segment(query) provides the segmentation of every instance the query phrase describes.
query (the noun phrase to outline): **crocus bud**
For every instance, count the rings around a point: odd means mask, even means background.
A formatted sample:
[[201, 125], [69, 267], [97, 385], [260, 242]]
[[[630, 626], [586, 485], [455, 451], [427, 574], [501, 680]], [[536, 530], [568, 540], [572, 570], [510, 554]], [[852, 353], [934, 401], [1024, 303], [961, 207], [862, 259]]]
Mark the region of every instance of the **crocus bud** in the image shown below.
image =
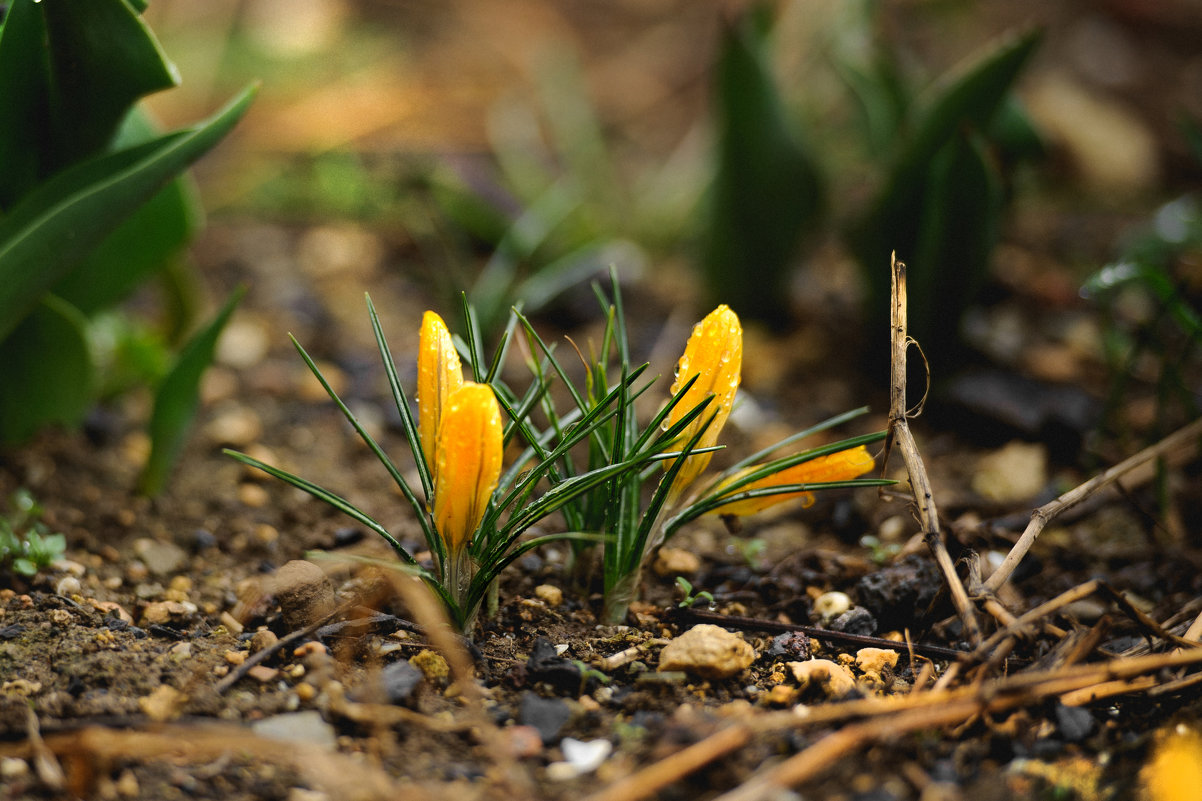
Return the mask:
[[490, 386], [468, 382], [450, 395], [444, 408], [437, 438], [434, 498], [434, 521], [450, 552], [456, 553], [469, 543], [485, 512], [500, 475], [503, 449], [503, 428], [500, 407]]
[[[742, 330], [737, 315], [725, 305], [721, 305], [695, 326], [679, 361], [671, 391], [674, 396], [693, 376], [697, 379], [674, 408], [665, 423], [665, 428], [670, 427], [710, 396], [714, 399], [682, 433], [678, 441], [682, 447], [704, 427], [704, 432], [695, 447], [702, 448], [713, 447], [730, 413], [741, 376], [742, 346]], [[688, 456], [674, 483], [676, 493], [689, 486], [709, 463], [712, 454], [707, 452]]]
[[425, 311], [419, 337], [418, 376], [419, 436], [427, 467], [432, 473], [437, 469], [437, 438], [440, 427], [440, 421], [445, 411], [449, 397], [463, 385], [462, 368], [450, 334], [441, 317], [433, 311]]

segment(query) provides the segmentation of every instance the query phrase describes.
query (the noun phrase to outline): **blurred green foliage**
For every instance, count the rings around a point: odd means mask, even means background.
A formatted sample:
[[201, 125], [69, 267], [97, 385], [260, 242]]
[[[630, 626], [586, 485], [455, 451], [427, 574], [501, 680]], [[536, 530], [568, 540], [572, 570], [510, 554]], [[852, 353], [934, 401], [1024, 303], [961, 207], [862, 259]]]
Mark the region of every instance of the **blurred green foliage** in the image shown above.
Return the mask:
[[[191, 306], [188, 276], [172, 265], [199, 222], [201, 210], [182, 172], [227, 134], [249, 105], [254, 89], [247, 89], [214, 116], [194, 126], [162, 135], [136, 103], [142, 96], [175, 86], [179, 77], [139, 15], [145, 4], [119, 0], [16, 0], [8, 5], [0, 32], [0, 174], [6, 177], [0, 188], [0, 375], [0, 443], [20, 443], [48, 424], [77, 425], [102, 392], [117, 391], [139, 381], [157, 386], [156, 405], [179, 405], [173, 393], [196, 388], [171, 376], [194, 370], [186, 347], [172, 365], [173, 336], [191, 325], [183, 316]], [[163, 282], [168, 299], [168, 335], [156, 341], [143, 326], [114, 324], [113, 309], [152, 278]], [[163, 468], [152, 464], [144, 488], [157, 490]], [[167, 454], [156, 439], [155, 453]]]
[[742, 316], [780, 325], [789, 321], [789, 281], [800, 240], [819, 229], [825, 204], [825, 181], [814, 153], [788, 115], [769, 65], [770, 20], [765, 7], [747, 14], [727, 28], [716, 67], [715, 154], [714, 174], [708, 199], [701, 260], [710, 304], [727, 303]]
[[1202, 413], [1202, 241], [1202, 201], [1193, 194], [1169, 202], [1156, 211], [1149, 222], [1128, 237], [1119, 257], [1091, 276], [1083, 286], [1083, 293], [1098, 304], [1103, 314], [1103, 348], [1111, 380], [1105, 416], [1115, 434], [1128, 433], [1120, 413], [1132, 398], [1132, 391], [1141, 386], [1151, 387], [1157, 415], [1147, 436], [1156, 440]]
[[[933, 360], [953, 356], [960, 348], [958, 320], [984, 283], [1008, 195], [1008, 169], [1018, 160], [1039, 153], [1039, 140], [1010, 91], [1040, 39], [1035, 32], [1005, 38], [919, 92], [883, 39], [868, 35], [875, 23], [876, 4], [862, 2], [854, 36], [876, 43], [869, 48], [832, 48], [832, 57], [857, 114], [860, 150], [870, 161], [875, 187], [865, 207], [836, 222], [861, 266], [867, 287], [867, 320], [888, 319], [890, 253], [895, 252], [910, 265], [909, 304], [910, 330]], [[718, 139], [714, 179], [706, 224], [705, 274], [710, 293], [731, 303], [741, 315], [778, 323], [787, 318], [787, 289], [801, 248], [820, 225], [831, 193], [853, 193], [829, 171], [835, 160], [817, 150], [799, 123], [802, 115], [786, 111], [787, 92], [771, 71], [772, 41], [763, 11], [751, 11], [728, 30], [717, 66], [716, 124]]]

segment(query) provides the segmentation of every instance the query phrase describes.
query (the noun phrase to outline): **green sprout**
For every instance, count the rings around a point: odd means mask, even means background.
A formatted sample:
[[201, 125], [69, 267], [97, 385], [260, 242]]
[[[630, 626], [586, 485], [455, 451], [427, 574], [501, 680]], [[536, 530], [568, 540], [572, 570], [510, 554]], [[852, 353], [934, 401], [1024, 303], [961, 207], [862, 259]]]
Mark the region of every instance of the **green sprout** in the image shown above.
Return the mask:
[[677, 576], [675, 582], [677, 587], [681, 590], [682, 596], [682, 600], [678, 603], [678, 607], [684, 609], [690, 608], [703, 601], [708, 605], [713, 605], [715, 601], [713, 594], [705, 590], [694, 593], [694, 586], [684, 576]]
[[12, 571], [30, 578], [63, 557], [66, 547], [66, 537], [61, 533], [50, 533], [40, 519], [42, 509], [28, 490], [19, 489], [10, 497], [10, 505], [16, 510], [9, 517], [0, 517], [0, 565], [10, 564]]

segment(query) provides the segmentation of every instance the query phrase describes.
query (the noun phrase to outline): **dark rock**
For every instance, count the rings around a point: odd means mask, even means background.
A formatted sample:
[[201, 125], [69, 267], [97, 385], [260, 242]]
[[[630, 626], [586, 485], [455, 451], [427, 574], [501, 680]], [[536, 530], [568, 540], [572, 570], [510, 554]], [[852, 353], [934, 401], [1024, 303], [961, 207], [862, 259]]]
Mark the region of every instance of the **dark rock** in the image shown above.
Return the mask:
[[333, 535], [333, 548], [339, 548], [344, 547], [358, 543], [364, 539], [365, 533], [363, 529], [357, 527], [350, 526], [338, 528]]
[[557, 698], [544, 698], [528, 690], [522, 694], [518, 718], [519, 724], [531, 726], [536, 729], [546, 745], [553, 744], [558, 738], [559, 733], [571, 717], [571, 710], [566, 702]]
[[14, 639], [20, 635], [25, 629], [23, 625], [18, 623], [14, 623], [6, 626], [0, 627], [0, 640], [5, 640]]
[[1062, 737], [1069, 742], [1078, 742], [1084, 739], [1094, 730], [1095, 721], [1091, 712], [1087, 708], [1057, 704], [1054, 713], [1058, 729]]
[[913, 624], [914, 619], [923, 615], [934, 599], [941, 585], [941, 577], [936, 564], [931, 559], [918, 555], [912, 555], [900, 561], [861, 578], [855, 587], [855, 595], [860, 605], [871, 611], [885, 630]]
[[1042, 382], [1010, 371], [994, 370], [972, 370], [959, 375], [937, 391], [927, 410], [937, 413], [941, 421], [970, 433], [977, 443], [1002, 443], [1018, 437], [1036, 440], [1047, 445], [1053, 457], [1078, 454], [1083, 435], [1097, 425], [1101, 403], [1080, 386]]
[[809, 637], [801, 632], [785, 632], [773, 638], [772, 642], [766, 652], [767, 657], [774, 659], [786, 659], [797, 661], [809, 659], [811, 655]]
[[861, 606], [855, 606], [832, 621], [828, 627], [832, 630], [852, 634], [870, 636], [875, 634], [878, 629], [877, 621], [870, 611]]
[[217, 546], [217, 537], [210, 531], [203, 528], [198, 528], [192, 532], [190, 545], [194, 551], [202, 551]]
[[416, 690], [421, 686], [424, 679], [424, 675], [421, 670], [414, 666], [406, 660], [402, 660], [388, 664], [381, 672], [380, 679], [385, 694], [390, 704], [404, 704], [414, 697]]
[[544, 682], [551, 685], [560, 694], [569, 694], [575, 697], [582, 691], [582, 675], [579, 667], [571, 661], [559, 656], [554, 645], [541, 636], [536, 639], [526, 665], [526, 680], [533, 682]]

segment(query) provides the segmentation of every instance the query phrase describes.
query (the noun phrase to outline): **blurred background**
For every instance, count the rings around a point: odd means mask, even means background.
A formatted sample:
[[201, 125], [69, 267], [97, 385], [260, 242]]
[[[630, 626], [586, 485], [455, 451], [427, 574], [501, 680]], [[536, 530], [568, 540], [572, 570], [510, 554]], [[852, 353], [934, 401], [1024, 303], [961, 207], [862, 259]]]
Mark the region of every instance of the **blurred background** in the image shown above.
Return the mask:
[[[281, 304], [286, 316], [269, 327], [335, 335], [306, 316], [304, 294], [315, 289], [329, 312], [363, 335], [362, 292], [391, 290], [389, 316], [416, 321], [422, 307], [454, 313], [458, 291], [467, 290], [487, 326], [498, 326], [512, 302], [567, 330], [597, 317], [588, 283], [614, 264], [633, 303], [646, 305], [652, 337], [666, 319], [683, 326], [720, 301], [732, 304], [749, 327], [748, 389], [786, 393], [798, 376], [871, 371], [868, 383], [882, 390], [889, 252], [911, 264], [911, 331], [924, 347], [940, 396], [1033, 437], [1069, 430], [1070, 446], [1103, 414], [1119, 429], [1165, 430], [1198, 413], [1202, 227], [1194, 192], [1202, 176], [1202, 6], [1192, 0], [804, 2], [666, 0], [490, 3], [465, 0], [218, 0], [203, 4], [155, 0], [145, 15], [183, 77], [182, 87], [150, 98], [151, 110], [169, 127], [203, 117], [249, 80], [262, 81], [261, 95], [234, 134], [195, 168], [210, 222], [193, 253], [204, 270], [250, 270], [252, 293]], [[819, 387], [835, 411], [855, 404], [862, 389], [840, 377]]]

